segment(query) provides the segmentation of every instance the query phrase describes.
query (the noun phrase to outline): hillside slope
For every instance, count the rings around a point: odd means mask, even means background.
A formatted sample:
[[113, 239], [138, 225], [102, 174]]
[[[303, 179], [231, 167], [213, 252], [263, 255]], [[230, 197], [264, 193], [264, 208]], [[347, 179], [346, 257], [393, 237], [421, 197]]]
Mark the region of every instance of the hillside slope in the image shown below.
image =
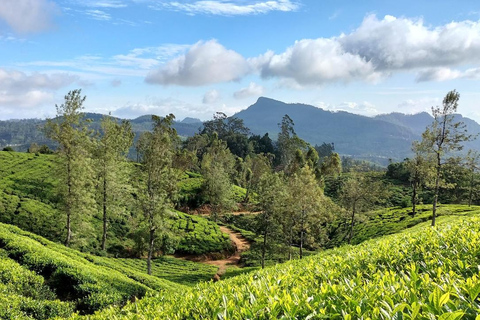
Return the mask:
[[309, 319], [462, 319], [476, 319], [480, 309], [480, 274], [478, 269], [480, 252], [480, 218], [474, 217], [453, 219], [435, 228], [424, 226], [413, 231], [372, 240], [356, 246], [348, 246], [326, 251], [318, 255], [276, 266], [213, 284], [204, 284], [178, 295], [169, 293], [145, 299], [122, 309], [111, 308], [87, 319], [172, 319]]
[[[13, 226], [0, 223], [0, 288], [5, 289], [0, 291], [0, 319], [14, 318], [21, 315], [29, 316], [35, 319], [44, 319], [57, 315], [65, 315], [75, 310], [81, 313], [90, 313], [110, 305], [122, 305], [134, 297], [143, 297], [148, 291], [179, 290], [184, 286], [169, 281], [148, 275], [118, 263], [109, 263], [109, 259], [97, 257], [70, 249]], [[15, 299], [9, 299], [9, 295], [13, 295]]]
[[[16, 225], [23, 229], [45, 237], [53, 241], [63, 241], [65, 235], [64, 214], [57, 208], [58, 202], [55, 187], [57, 183], [55, 171], [58, 158], [54, 155], [48, 155], [0, 151], [0, 222]], [[202, 217], [194, 216], [175, 211], [171, 216], [171, 221], [174, 229], [180, 237], [179, 252], [191, 254], [201, 254], [212, 252], [228, 251], [233, 249], [227, 234], [221, 232], [217, 224]], [[111, 220], [108, 238], [108, 252], [123, 255], [129, 253], [125, 248], [133, 246], [129, 234], [132, 230], [127, 216], [122, 216]], [[88, 243], [83, 243], [83, 250], [95, 251], [100, 242], [101, 219], [98, 212], [94, 212], [90, 218], [90, 223], [98, 232], [88, 235]]]

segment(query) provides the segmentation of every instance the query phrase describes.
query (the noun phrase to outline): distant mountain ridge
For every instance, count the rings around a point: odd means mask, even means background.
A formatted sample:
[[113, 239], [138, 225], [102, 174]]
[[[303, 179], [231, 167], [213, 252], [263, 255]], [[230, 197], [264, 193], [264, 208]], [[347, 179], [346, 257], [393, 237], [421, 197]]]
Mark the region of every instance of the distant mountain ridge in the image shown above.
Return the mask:
[[[420, 140], [422, 132], [433, 120], [432, 116], [425, 112], [412, 115], [408, 115], [397, 112], [368, 117], [341, 111], [335, 112], [324, 110], [311, 105], [296, 103], [290, 104], [264, 97], [260, 97], [257, 102], [232, 116], [242, 119], [252, 133], [262, 135], [269, 132], [270, 137], [275, 140], [279, 131], [279, 124], [285, 114], [289, 115], [295, 123], [295, 130], [299, 137], [312, 144], [334, 143], [336, 151], [342, 155], [369, 160], [382, 164], [387, 164], [389, 160], [399, 161], [411, 155], [411, 145], [414, 140]], [[38, 144], [49, 144], [48, 140], [44, 137], [39, 128], [44, 125], [45, 120], [33, 119], [0, 121], [0, 149], [11, 144], [19, 151], [25, 151], [33, 141]], [[181, 121], [174, 122], [174, 127], [181, 136], [192, 136], [200, 130], [203, 124], [199, 119], [187, 117]], [[145, 115], [130, 120], [133, 130], [137, 135], [142, 132], [151, 130], [152, 126], [151, 115]], [[469, 134], [480, 135], [480, 125], [473, 120], [458, 114], [455, 121], [463, 121], [467, 127]], [[98, 128], [103, 114], [87, 113], [86, 117], [93, 120], [92, 127]], [[465, 149], [471, 149], [480, 150], [480, 139], [465, 144]]]
[[[279, 131], [278, 124], [284, 115], [288, 114], [295, 124], [295, 130], [299, 137], [312, 144], [334, 143], [336, 151], [341, 154], [385, 164], [391, 159], [397, 161], [401, 160], [411, 155], [411, 145], [414, 140], [420, 140], [422, 133], [434, 118], [425, 112], [412, 115], [407, 115], [399, 113], [393, 113], [369, 117], [363, 116], [341, 111], [337, 112], [328, 111], [309, 105], [296, 103], [290, 104], [261, 96], [256, 103], [234, 115], [243, 120], [245, 124], [255, 134], [261, 134], [268, 132], [271, 137], [276, 137]], [[457, 114], [455, 121], [463, 121], [467, 126], [468, 131], [473, 134], [480, 134], [480, 125], [474, 121]], [[466, 148], [480, 150], [480, 141], [477, 140], [466, 144]]]

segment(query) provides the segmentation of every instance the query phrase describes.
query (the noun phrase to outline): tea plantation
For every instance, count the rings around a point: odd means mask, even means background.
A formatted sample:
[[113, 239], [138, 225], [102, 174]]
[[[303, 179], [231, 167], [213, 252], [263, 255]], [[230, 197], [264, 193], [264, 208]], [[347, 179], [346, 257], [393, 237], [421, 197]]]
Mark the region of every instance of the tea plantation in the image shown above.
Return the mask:
[[215, 267], [167, 257], [153, 260], [152, 276], [146, 275], [146, 261], [142, 259], [115, 259], [95, 256], [70, 249], [10, 225], [0, 224], [0, 319], [46, 319], [56, 316], [69, 316], [74, 310], [82, 314], [87, 314], [111, 305], [121, 306], [131, 299], [141, 298], [149, 292], [182, 291], [186, 289], [183, 285], [192, 286], [202, 281], [209, 281], [217, 271]]
[[431, 228], [426, 224], [411, 231], [367, 241], [357, 246], [347, 246], [325, 251], [320, 254], [240, 276], [217, 283], [205, 283], [182, 293], [166, 292], [129, 304], [123, 309], [112, 307], [86, 319], [311, 319], [479, 319], [480, 309], [480, 217], [449, 217], [444, 224], [441, 217], [437, 228]]
[[[56, 156], [39, 154], [7, 152], [0, 151], [0, 222], [12, 224], [20, 227], [24, 230], [43, 236], [53, 241], [64, 241], [64, 219], [57, 208], [58, 200], [55, 193], [55, 166]], [[177, 234], [181, 236], [178, 251], [189, 254], [203, 254], [211, 252], [231, 251], [232, 247], [228, 235], [221, 232], [217, 224], [201, 217], [176, 212], [172, 217], [173, 228]], [[129, 232], [128, 223], [125, 219], [112, 221], [110, 230], [109, 239], [112, 247], [116, 246], [127, 247], [132, 245], [125, 236]], [[93, 239], [91, 243], [81, 248], [84, 250], [94, 251], [94, 246], [101, 242]], [[99, 230], [101, 229], [101, 220], [94, 216], [91, 223]], [[98, 231], [97, 236], [101, 235]]]

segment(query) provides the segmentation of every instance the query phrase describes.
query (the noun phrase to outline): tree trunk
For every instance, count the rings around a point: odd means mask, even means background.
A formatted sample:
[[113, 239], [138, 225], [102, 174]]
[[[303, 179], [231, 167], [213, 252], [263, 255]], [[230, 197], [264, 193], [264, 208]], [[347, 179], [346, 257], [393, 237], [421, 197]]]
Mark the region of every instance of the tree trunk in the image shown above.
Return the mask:
[[153, 254], [154, 243], [155, 237], [154, 239], [155, 231], [154, 229], [151, 229], [150, 232], [149, 246], [147, 262], [147, 271], [148, 275], [151, 275], [151, 262]]
[[437, 163], [436, 172], [435, 187], [433, 204], [432, 213], [432, 221], [431, 226], [435, 226], [436, 218], [436, 210], [437, 206], [439, 189], [440, 177], [441, 162], [440, 161], [440, 155], [441, 154], [437, 153]]
[[265, 267], [265, 260], [266, 250], [267, 238], [268, 232], [267, 227], [265, 227], [263, 237], [263, 241], [261, 257], [261, 268], [264, 269]]
[[107, 229], [107, 185], [106, 172], [104, 172], [103, 191], [103, 229], [102, 242], [101, 247], [104, 252], [106, 249]]
[[470, 183], [469, 198], [468, 205], [470, 208], [472, 201], [473, 193], [474, 177], [474, 172], [472, 172], [472, 174]]
[[72, 232], [71, 231], [71, 202], [72, 192], [71, 187], [72, 189], [71, 174], [71, 166], [70, 159], [67, 158], [67, 180], [68, 192], [66, 196], [67, 200], [66, 207], [67, 222], [66, 224], [67, 234], [65, 242], [65, 246], [69, 246], [70, 244]]
[[304, 258], [303, 257], [303, 250], [304, 234], [305, 216], [305, 210], [302, 210], [302, 214], [301, 229], [300, 246], [300, 253], [299, 251], [300, 259]]
[[416, 213], [417, 192], [417, 184], [415, 183], [412, 184], [413, 189], [412, 194], [412, 213], [414, 217]]
[[351, 220], [350, 231], [348, 242], [350, 245], [351, 243], [351, 241], [353, 237], [354, 220], [355, 216], [355, 203], [353, 204]]

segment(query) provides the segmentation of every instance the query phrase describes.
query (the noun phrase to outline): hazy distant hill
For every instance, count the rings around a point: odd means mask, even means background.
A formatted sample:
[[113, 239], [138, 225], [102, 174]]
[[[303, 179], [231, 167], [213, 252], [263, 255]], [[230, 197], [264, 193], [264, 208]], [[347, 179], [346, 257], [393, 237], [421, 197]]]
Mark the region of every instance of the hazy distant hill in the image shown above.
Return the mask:
[[[313, 144], [329, 143], [334, 142], [336, 151], [343, 155], [349, 155], [359, 158], [367, 159], [382, 163], [387, 163], [388, 159], [401, 160], [411, 154], [410, 150], [412, 141], [421, 139], [421, 134], [433, 119], [427, 112], [411, 115], [407, 115], [399, 113], [380, 115], [372, 118], [344, 112], [331, 112], [310, 105], [300, 104], [288, 104], [261, 96], [257, 102], [234, 116], [244, 120], [245, 125], [250, 128], [253, 133], [258, 134], [268, 132], [271, 137], [276, 137], [279, 130], [278, 125], [284, 115], [288, 114], [295, 123], [295, 129], [299, 137]], [[475, 121], [458, 115], [458, 120], [464, 121], [470, 133], [480, 133], [480, 126]], [[476, 141], [466, 146], [480, 150], [480, 142]]]
[[[45, 124], [45, 120], [35, 119], [24, 119], [22, 120], [14, 120], [0, 121], [0, 149], [6, 146], [13, 146], [18, 151], [26, 151], [31, 144], [35, 142], [40, 145], [45, 144], [52, 147], [52, 142], [45, 138], [41, 130]], [[186, 121], [174, 122], [174, 127], [180, 136], [191, 136], [198, 132], [203, 123], [199, 119], [187, 118]], [[138, 134], [152, 129], [151, 115], [146, 115], [130, 120], [134, 133]], [[86, 118], [91, 119], [90, 128], [99, 130], [100, 126], [100, 122], [103, 116], [102, 114], [90, 113], [85, 113]], [[112, 117], [120, 121], [123, 119]]]
[[[276, 139], [279, 130], [278, 124], [286, 113], [294, 120], [296, 133], [303, 139], [314, 145], [334, 142], [336, 151], [341, 154], [374, 161], [383, 164], [387, 164], [389, 159], [396, 160], [401, 160], [412, 154], [410, 150], [412, 141], [421, 139], [421, 134], [433, 119], [427, 112], [411, 115], [397, 113], [385, 114], [374, 117], [367, 117], [344, 112], [331, 112], [307, 104], [288, 104], [261, 96], [257, 102], [234, 116], [243, 119], [246, 126], [255, 134], [263, 134], [268, 132], [272, 139]], [[39, 129], [46, 121], [35, 119], [0, 121], [0, 148], [9, 145], [14, 145], [16, 150], [25, 151], [33, 141], [39, 144], [49, 144]], [[199, 119], [191, 118], [186, 118], [173, 124], [180, 136], [192, 136], [202, 127], [202, 123]], [[151, 115], [144, 115], [130, 121], [136, 134], [152, 129]], [[480, 134], [480, 125], [474, 121], [457, 114], [457, 120], [465, 123], [470, 134], [476, 135]], [[86, 117], [93, 120], [91, 124], [92, 128], [99, 128], [102, 115], [87, 112]], [[475, 149], [480, 151], [480, 138], [467, 144], [465, 149]]]

